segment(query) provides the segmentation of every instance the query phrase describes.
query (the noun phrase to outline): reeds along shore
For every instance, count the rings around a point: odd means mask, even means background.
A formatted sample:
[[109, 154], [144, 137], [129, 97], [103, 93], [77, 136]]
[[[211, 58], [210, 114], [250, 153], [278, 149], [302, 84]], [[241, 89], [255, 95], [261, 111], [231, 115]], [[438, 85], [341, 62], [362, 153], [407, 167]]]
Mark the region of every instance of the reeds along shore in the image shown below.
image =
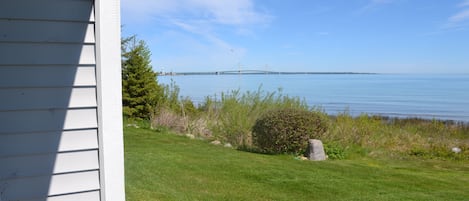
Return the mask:
[[383, 124], [390, 125], [400, 126], [413, 125], [428, 126], [432, 124], [440, 124], [445, 126], [450, 127], [456, 128], [468, 131], [469, 133], [469, 121], [444, 120], [440, 119], [433, 119], [414, 117], [397, 117], [378, 115], [372, 115], [364, 114], [357, 116], [354, 117], [346, 112], [341, 114], [335, 115], [328, 115], [330, 119], [336, 119], [340, 116], [348, 116], [352, 118], [358, 118], [361, 116], [367, 116], [372, 119], [381, 121]]
[[[398, 118], [379, 116], [372, 116], [365, 114], [358, 116], [353, 116], [346, 112], [331, 117], [319, 108], [311, 108], [304, 101], [297, 97], [292, 97], [282, 94], [281, 90], [274, 92], [266, 92], [259, 87], [257, 91], [240, 92], [239, 90], [223, 93], [218, 97], [207, 97], [198, 107], [188, 98], [180, 98], [178, 86], [173, 84], [165, 87], [165, 99], [157, 109], [151, 120], [151, 127], [158, 128], [168, 128], [181, 133], [193, 135], [197, 137], [229, 143], [238, 148], [254, 148], [252, 144], [252, 129], [257, 119], [268, 111], [282, 109], [294, 109], [312, 111], [323, 116], [328, 122], [328, 131], [319, 137], [331, 150], [335, 150], [343, 158], [355, 155], [379, 156], [404, 158], [408, 157], [435, 158], [461, 160], [469, 160], [469, 123], [445, 120], [429, 120], [417, 118]], [[461, 149], [461, 153], [455, 153], [450, 150], [455, 147]]]

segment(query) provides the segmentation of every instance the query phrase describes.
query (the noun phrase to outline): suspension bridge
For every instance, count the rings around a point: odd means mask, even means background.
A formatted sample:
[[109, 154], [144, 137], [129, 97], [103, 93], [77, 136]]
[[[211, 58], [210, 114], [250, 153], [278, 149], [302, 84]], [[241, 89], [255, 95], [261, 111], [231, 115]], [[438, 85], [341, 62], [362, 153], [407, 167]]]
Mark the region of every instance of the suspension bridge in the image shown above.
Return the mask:
[[345, 72], [279, 72], [275, 71], [257, 70], [253, 69], [255, 70], [232, 70], [218, 71], [196, 72], [162, 72], [159, 74], [163, 76], [184, 75], [250, 75], [269, 74], [369, 74], [371, 73], [367, 73]]

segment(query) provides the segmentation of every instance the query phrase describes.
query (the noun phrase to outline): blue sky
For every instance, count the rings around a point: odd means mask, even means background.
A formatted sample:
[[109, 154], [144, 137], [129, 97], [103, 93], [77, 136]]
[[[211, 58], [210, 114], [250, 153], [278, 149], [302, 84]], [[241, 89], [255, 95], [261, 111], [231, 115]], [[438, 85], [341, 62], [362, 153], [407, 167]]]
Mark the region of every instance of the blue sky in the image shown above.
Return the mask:
[[238, 0], [121, 0], [123, 32], [123, 36], [135, 35], [146, 41], [152, 53], [152, 63], [154, 70], [170, 72], [237, 70], [239, 68], [278, 71], [351, 72], [400, 73], [469, 73], [469, 0]]

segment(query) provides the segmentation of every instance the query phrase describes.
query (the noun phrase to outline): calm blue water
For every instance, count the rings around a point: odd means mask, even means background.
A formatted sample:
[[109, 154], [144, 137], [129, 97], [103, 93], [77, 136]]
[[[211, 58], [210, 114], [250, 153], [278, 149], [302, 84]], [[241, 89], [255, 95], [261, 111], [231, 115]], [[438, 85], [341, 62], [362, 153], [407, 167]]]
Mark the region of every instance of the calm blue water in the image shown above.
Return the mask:
[[322, 107], [328, 114], [335, 114], [346, 111], [353, 115], [357, 115], [363, 113], [384, 115], [388, 116], [432, 118], [469, 122], [469, 75], [422, 75], [362, 74], [340, 75], [334, 74], [332, 75], [204, 75], [182, 76], [162, 76], [158, 77], [160, 83], [169, 84], [172, 80], [181, 88], [180, 95], [190, 97], [194, 102], [199, 103], [207, 96], [215, 96], [220, 97], [220, 93], [238, 89], [242, 91], [256, 91], [262, 84], [262, 89], [266, 91], [277, 91], [280, 87], [284, 95], [297, 96], [304, 99], [308, 105]]

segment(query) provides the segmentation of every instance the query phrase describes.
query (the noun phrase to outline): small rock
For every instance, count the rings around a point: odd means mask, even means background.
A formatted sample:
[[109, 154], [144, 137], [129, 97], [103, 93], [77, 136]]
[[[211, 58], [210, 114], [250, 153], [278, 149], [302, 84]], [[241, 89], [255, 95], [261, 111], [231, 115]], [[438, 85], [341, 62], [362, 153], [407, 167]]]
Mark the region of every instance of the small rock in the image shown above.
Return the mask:
[[135, 124], [128, 124], [125, 126], [130, 127], [139, 128], [139, 126]]
[[231, 148], [232, 148], [232, 145], [230, 143], [226, 143], [225, 145], [224, 143], [224, 147]]
[[211, 144], [218, 145], [219, 145], [222, 143], [218, 140], [214, 140], [216, 141], [212, 141]]
[[313, 160], [317, 161], [326, 160], [326, 155], [324, 150], [322, 141], [320, 140], [315, 139], [311, 139], [307, 142], [309, 142], [308, 153], [307, 151], [308, 158], [309, 160]]
[[302, 156], [301, 155], [300, 160], [308, 160], [308, 158], [304, 156]]
[[185, 136], [191, 139], [195, 139], [195, 136], [192, 134], [186, 134]]
[[454, 147], [450, 150], [455, 153], [460, 153], [462, 151], [461, 148], [457, 147]]

